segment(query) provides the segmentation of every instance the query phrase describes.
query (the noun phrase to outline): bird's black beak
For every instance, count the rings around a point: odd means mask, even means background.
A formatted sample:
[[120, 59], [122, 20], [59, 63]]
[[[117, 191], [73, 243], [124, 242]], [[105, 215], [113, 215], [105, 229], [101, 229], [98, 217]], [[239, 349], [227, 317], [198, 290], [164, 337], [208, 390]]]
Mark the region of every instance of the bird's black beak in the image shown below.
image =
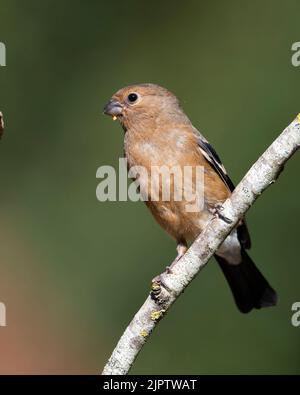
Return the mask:
[[122, 114], [123, 108], [121, 104], [116, 100], [111, 99], [105, 106], [103, 112], [105, 113], [103, 114], [109, 115], [113, 117], [116, 117]]

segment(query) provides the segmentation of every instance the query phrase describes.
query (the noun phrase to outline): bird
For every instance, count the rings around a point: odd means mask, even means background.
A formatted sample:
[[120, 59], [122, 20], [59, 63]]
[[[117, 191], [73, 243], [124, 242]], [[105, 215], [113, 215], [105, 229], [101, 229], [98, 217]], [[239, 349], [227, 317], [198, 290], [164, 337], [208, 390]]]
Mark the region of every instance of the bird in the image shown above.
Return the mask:
[[[178, 98], [167, 89], [153, 83], [144, 83], [127, 86], [117, 91], [105, 106], [103, 113], [119, 121], [124, 131], [124, 151], [128, 168], [141, 167], [150, 172], [153, 167], [166, 167], [170, 169], [175, 166], [184, 171], [184, 167], [189, 166], [194, 169], [198, 166], [203, 169], [204, 185], [202, 190], [203, 198], [203, 204], [195, 211], [186, 210], [187, 204], [186, 199], [177, 200], [171, 197], [169, 200], [159, 197], [155, 199], [144, 199], [147, 206], [158, 223], [177, 243], [177, 256], [172, 264], [178, 262], [188, 249], [189, 244], [193, 242], [215, 215], [216, 210], [225, 200], [229, 198], [235, 187], [215, 150], [202, 134], [192, 123], [184, 111]], [[214, 255], [229, 285], [238, 309], [243, 313], [247, 313], [255, 309], [277, 305], [277, 294], [254, 263], [247, 251], [251, 246], [251, 241], [245, 218], [243, 218], [224, 241]], [[142, 195], [149, 194], [150, 176], [146, 179], [144, 174], [138, 174], [136, 178]], [[192, 177], [192, 187], [195, 191], [197, 179]], [[158, 184], [161, 193], [162, 184]], [[175, 188], [172, 183], [171, 190]]]

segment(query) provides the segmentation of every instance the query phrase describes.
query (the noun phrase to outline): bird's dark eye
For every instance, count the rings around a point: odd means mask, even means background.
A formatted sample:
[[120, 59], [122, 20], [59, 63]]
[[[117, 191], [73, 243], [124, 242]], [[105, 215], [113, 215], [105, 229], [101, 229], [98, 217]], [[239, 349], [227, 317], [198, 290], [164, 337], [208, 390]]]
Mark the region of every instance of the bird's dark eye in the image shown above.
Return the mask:
[[135, 93], [130, 93], [128, 96], [128, 101], [131, 103], [133, 103], [138, 99], [138, 95]]

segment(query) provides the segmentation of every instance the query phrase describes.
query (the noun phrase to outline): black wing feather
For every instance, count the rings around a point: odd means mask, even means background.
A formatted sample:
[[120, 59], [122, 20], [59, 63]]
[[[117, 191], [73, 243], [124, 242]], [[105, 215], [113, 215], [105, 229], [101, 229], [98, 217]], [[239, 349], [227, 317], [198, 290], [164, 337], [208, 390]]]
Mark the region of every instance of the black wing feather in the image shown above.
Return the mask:
[[[201, 138], [198, 139], [198, 144], [204, 156], [207, 161], [214, 169], [231, 192], [235, 189], [235, 187], [229, 176], [228, 176], [220, 158], [213, 147], [206, 141]], [[244, 248], [249, 249], [251, 246], [251, 241], [248, 229], [244, 218], [241, 224], [237, 227], [237, 231], [239, 240]]]
[[203, 139], [199, 139], [199, 143], [198, 141], [199, 147], [208, 155], [204, 155], [207, 160], [218, 174], [223, 181], [227, 186], [231, 192], [235, 189], [235, 187], [233, 183], [227, 174], [225, 169], [220, 158], [213, 147], [207, 142], [202, 140]]

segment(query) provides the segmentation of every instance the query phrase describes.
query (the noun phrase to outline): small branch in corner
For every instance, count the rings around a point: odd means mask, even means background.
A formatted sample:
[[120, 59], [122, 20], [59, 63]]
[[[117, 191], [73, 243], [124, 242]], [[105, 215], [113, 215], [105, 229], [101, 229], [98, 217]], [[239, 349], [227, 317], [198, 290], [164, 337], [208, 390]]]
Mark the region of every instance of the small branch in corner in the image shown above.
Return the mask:
[[0, 138], [1, 140], [4, 130], [4, 121], [2, 112], [0, 110]]

